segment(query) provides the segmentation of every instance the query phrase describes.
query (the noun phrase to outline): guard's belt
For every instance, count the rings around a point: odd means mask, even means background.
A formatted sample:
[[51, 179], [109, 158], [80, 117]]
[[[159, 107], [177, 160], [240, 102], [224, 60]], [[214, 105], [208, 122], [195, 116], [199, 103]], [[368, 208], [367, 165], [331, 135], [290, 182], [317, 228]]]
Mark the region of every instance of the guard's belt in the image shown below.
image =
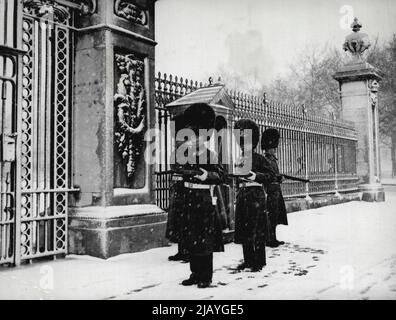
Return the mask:
[[214, 207], [217, 203], [217, 197], [214, 193], [215, 185], [196, 184], [197, 183], [184, 182], [184, 185], [186, 188], [193, 189], [209, 190], [212, 201], [212, 205], [214, 205]]
[[240, 188], [253, 187], [262, 187], [262, 184], [255, 182], [247, 182], [243, 183], [240, 183], [239, 186]]
[[176, 175], [172, 176], [172, 181], [183, 181], [183, 177], [181, 176], [174, 176]]
[[214, 187], [211, 185], [199, 184], [195, 183], [185, 182], [184, 185], [186, 188], [193, 189], [204, 189], [209, 190]]

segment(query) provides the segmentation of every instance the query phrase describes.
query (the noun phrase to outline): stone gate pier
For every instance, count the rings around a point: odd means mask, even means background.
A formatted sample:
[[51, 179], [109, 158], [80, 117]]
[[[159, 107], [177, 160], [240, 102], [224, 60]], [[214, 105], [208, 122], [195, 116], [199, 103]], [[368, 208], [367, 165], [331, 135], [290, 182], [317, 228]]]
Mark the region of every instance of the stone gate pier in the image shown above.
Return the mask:
[[[357, 174], [360, 179], [359, 189], [362, 194], [362, 200], [367, 201], [385, 201], [385, 195], [384, 190], [381, 184], [380, 169], [379, 134], [378, 101], [377, 96], [379, 83], [382, 78], [382, 72], [364, 60], [363, 53], [370, 47], [370, 43], [367, 34], [360, 32], [362, 26], [356, 17], [351, 27], [354, 32], [346, 37], [344, 45], [344, 50], [349, 52], [352, 56], [351, 60], [342, 67], [333, 77], [340, 83], [340, 92], [342, 108], [342, 119], [354, 122], [358, 135], [358, 139], [356, 159], [357, 163]], [[351, 161], [355, 161], [355, 157], [351, 157]]]
[[96, 0], [96, 12], [88, 16], [79, 16], [76, 35], [73, 118], [73, 175], [75, 187], [81, 190], [70, 209], [69, 222], [69, 253], [82, 254], [105, 258], [120, 254], [144, 250], [165, 244], [166, 213], [155, 205], [153, 186], [153, 167], [144, 160], [145, 143], [144, 133], [155, 125], [154, 108], [154, 55], [156, 43], [154, 39], [154, 0], [118, 1]]

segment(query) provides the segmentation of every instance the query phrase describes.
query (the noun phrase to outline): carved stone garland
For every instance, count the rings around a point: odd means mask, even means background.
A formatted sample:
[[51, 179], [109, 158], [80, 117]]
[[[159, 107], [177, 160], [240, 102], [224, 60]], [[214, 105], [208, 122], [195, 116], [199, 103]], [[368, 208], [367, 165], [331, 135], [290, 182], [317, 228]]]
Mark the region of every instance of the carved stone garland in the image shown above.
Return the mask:
[[115, 3], [115, 14], [120, 17], [130, 21], [134, 23], [139, 24], [144, 26], [147, 25], [147, 15], [146, 11], [142, 8], [138, 7], [137, 5], [133, 4], [129, 1], [125, 0], [116, 0]]
[[144, 62], [138, 59], [132, 54], [126, 55], [116, 54], [115, 59], [117, 68], [121, 73], [117, 86], [117, 91], [114, 97], [114, 104], [116, 111], [115, 140], [119, 152], [126, 165], [126, 169], [128, 180], [132, 179], [136, 169], [137, 163], [142, 153], [145, 124], [146, 103], [144, 85]]

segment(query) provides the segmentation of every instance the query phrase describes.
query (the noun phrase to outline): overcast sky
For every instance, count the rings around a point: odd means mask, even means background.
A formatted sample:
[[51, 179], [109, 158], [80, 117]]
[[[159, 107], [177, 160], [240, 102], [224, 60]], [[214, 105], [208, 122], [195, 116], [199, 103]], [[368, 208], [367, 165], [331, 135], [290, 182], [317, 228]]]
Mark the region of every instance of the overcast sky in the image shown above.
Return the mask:
[[217, 77], [219, 69], [226, 68], [230, 73], [237, 72], [243, 76], [254, 73], [262, 84], [268, 84], [275, 76], [286, 74], [297, 53], [309, 46], [323, 47], [326, 43], [341, 47], [346, 35], [351, 32], [348, 19], [357, 16], [363, 25], [362, 32], [368, 33], [372, 40], [378, 35], [382, 41], [390, 38], [396, 31], [396, 0], [354, 0], [350, 1], [334, 0], [164, 0], [157, 0], [156, 5], [156, 70], [204, 82], [210, 74]]

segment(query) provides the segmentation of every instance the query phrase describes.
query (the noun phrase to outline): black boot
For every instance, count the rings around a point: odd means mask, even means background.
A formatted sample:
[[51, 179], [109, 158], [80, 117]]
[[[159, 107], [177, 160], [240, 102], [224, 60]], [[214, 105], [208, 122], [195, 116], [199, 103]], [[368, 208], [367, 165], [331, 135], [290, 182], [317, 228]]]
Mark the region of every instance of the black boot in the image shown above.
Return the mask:
[[191, 255], [190, 258], [190, 266], [191, 274], [189, 278], [181, 282], [183, 283], [180, 283], [184, 286], [189, 286], [197, 284], [201, 280], [200, 273], [200, 259], [199, 257], [195, 255]]
[[283, 243], [279, 242], [276, 238], [276, 225], [274, 226], [272, 222], [270, 228], [270, 233], [269, 238], [266, 244], [267, 247], [275, 248], [282, 244], [284, 244], [284, 241]]
[[242, 270], [246, 268], [251, 268], [254, 263], [254, 247], [253, 243], [249, 241], [243, 244], [243, 252], [244, 262], [239, 265], [238, 264], [237, 270], [241, 271]]
[[256, 266], [252, 266], [250, 269], [251, 272], [258, 272], [262, 271], [262, 267], [257, 265]]
[[266, 264], [265, 240], [265, 238], [261, 239], [260, 238], [255, 241], [253, 249], [254, 249], [253, 259], [253, 263], [250, 269], [251, 272], [260, 272], [262, 269]]
[[168, 258], [169, 261], [184, 261], [189, 258], [187, 257], [186, 256], [186, 255], [180, 252], [179, 251], [176, 255], [170, 256]]
[[244, 270], [244, 269], [252, 267], [251, 266], [251, 264], [246, 262], [244, 262], [242, 263], [237, 266], [237, 270], [240, 271]]
[[267, 247], [274, 248], [278, 247], [279, 245], [277, 241], [270, 241], [272, 242], [268, 242], [266, 245]]
[[260, 239], [255, 245], [255, 265], [260, 271], [265, 265], [266, 267], [266, 244], [264, 239]]
[[183, 280], [181, 284], [184, 286], [189, 286], [194, 285], [199, 283], [198, 278], [196, 274], [194, 273], [192, 273], [188, 279], [184, 280]]
[[210, 255], [204, 255], [199, 257], [199, 277], [198, 288], [209, 288], [212, 282], [213, 270], [213, 254], [208, 254]]

